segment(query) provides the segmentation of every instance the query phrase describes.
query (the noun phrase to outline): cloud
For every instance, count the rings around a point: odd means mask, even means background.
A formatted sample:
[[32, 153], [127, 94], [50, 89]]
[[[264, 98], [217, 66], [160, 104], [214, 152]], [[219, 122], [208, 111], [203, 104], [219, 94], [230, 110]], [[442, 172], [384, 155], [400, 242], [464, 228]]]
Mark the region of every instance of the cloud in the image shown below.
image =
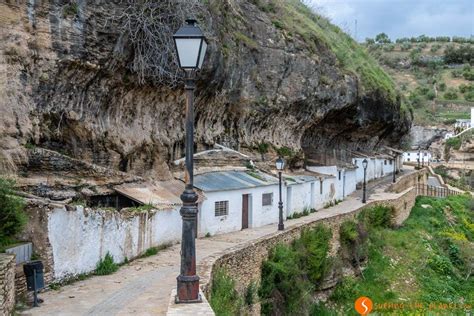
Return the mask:
[[357, 20], [357, 39], [361, 41], [368, 37], [372, 37], [381, 32], [385, 32], [393, 39], [403, 37], [417, 36], [423, 34], [431, 36], [441, 35], [460, 36], [470, 37], [474, 32], [474, 1], [468, 0], [306, 0], [312, 2], [319, 12], [328, 17], [334, 23], [340, 26], [355, 37], [355, 20]]

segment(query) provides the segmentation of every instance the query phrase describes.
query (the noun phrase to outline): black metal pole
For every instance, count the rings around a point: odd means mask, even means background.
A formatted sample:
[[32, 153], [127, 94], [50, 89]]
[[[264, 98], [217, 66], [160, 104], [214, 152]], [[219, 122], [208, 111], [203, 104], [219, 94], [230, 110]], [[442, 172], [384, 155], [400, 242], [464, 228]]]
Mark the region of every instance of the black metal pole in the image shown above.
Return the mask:
[[180, 210], [182, 218], [181, 264], [180, 270], [180, 274], [177, 278], [177, 290], [176, 303], [193, 303], [202, 301], [199, 292], [199, 278], [196, 274], [196, 268], [195, 225], [198, 211], [197, 204], [198, 196], [194, 190], [193, 183], [193, 164], [194, 142], [194, 105], [195, 75], [195, 71], [186, 71], [185, 87], [186, 93], [186, 155], [185, 160], [186, 164], [185, 177], [185, 189], [181, 196], [183, 204]]
[[396, 161], [396, 155], [395, 158], [393, 160], [393, 167], [394, 165], [393, 172], [393, 183], [397, 182], [396, 181], [396, 163], [397, 159]]
[[278, 230], [284, 230], [283, 216], [283, 212], [282, 193], [282, 173], [283, 172], [279, 171], [279, 202], [278, 206], [279, 210], [279, 219]]
[[420, 162], [421, 158], [420, 151], [418, 151], [418, 168], [420, 168]]
[[362, 203], [366, 203], [366, 168], [364, 168], [364, 174], [363, 189], [363, 196]]

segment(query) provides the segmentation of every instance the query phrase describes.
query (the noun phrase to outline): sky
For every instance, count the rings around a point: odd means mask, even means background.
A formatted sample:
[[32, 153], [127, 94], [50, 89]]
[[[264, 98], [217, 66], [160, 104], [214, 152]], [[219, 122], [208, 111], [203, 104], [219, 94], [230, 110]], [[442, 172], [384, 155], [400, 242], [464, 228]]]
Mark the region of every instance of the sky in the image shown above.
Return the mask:
[[357, 41], [364, 41], [366, 37], [374, 38], [377, 33], [385, 32], [393, 40], [397, 38], [417, 36], [424, 34], [430, 36], [458, 36], [469, 37], [474, 34], [474, 0], [305, 0], [303, 1], [315, 7], [317, 12], [321, 13], [348, 33], [355, 38], [355, 20], [357, 20]]

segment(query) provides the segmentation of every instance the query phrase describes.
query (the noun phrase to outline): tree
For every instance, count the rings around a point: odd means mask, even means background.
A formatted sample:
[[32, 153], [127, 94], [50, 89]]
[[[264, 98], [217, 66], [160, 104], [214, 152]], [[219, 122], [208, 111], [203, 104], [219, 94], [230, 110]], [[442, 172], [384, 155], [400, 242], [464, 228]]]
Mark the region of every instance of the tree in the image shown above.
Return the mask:
[[14, 182], [8, 179], [0, 178], [0, 246], [4, 246], [12, 242], [14, 236], [21, 231], [26, 222], [26, 216], [24, 212], [25, 203], [22, 198], [15, 196], [14, 191]]
[[380, 33], [376, 35], [375, 40], [378, 43], [384, 44], [385, 43], [391, 43], [391, 41], [387, 34], [383, 33]]

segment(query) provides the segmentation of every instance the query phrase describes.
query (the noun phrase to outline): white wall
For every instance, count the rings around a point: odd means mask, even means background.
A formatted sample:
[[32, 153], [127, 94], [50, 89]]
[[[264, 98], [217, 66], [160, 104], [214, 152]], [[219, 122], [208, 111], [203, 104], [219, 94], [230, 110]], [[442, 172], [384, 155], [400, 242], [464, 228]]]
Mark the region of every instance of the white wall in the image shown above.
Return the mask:
[[64, 208], [58, 208], [49, 213], [48, 226], [48, 236], [53, 251], [54, 267], [54, 279], [60, 279], [72, 275], [91, 272], [95, 269], [97, 263], [108, 251], [114, 258], [115, 262], [123, 262], [126, 256], [129, 259], [139, 256], [148, 248], [164, 244], [178, 242], [181, 238], [181, 217], [179, 213], [179, 208], [172, 210], [151, 211], [130, 216], [120, 212], [105, 210], [95, 210], [85, 209], [81, 206], [76, 206], [74, 211], [68, 211]]
[[[291, 192], [291, 197], [286, 195], [287, 202], [284, 206], [287, 216], [295, 213], [299, 213], [303, 212], [305, 208], [315, 208], [317, 204], [318, 199], [321, 199], [320, 193], [320, 181], [319, 181], [292, 184], [288, 186]], [[311, 183], [313, 183], [313, 195], [311, 188]], [[288, 189], [285, 190], [288, 192]]]
[[346, 175], [345, 186], [346, 184], [345, 191], [346, 196], [351, 194], [356, 191], [356, 182], [357, 184], [356, 175], [356, 171], [359, 169], [347, 169], [345, 175]]
[[[278, 185], [267, 186], [238, 190], [211, 192], [205, 192], [206, 197], [202, 204], [199, 215], [199, 237], [208, 233], [212, 235], [226, 233], [241, 230], [242, 226], [242, 195], [246, 194], [250, 194], [249, 201], [249, 228], [263, 226], [269, 224], [278, 222], [278, 206], [279, 196]], [[215, 217], [215, 201], [229, 201], [229, 210], [228, 215]], [[262, 206], [262, 193], [273, 193], [273, 200], [271, 206]], [[282, 199], [285, 211], [285, 203], [286, 187], [282, 186]]]

